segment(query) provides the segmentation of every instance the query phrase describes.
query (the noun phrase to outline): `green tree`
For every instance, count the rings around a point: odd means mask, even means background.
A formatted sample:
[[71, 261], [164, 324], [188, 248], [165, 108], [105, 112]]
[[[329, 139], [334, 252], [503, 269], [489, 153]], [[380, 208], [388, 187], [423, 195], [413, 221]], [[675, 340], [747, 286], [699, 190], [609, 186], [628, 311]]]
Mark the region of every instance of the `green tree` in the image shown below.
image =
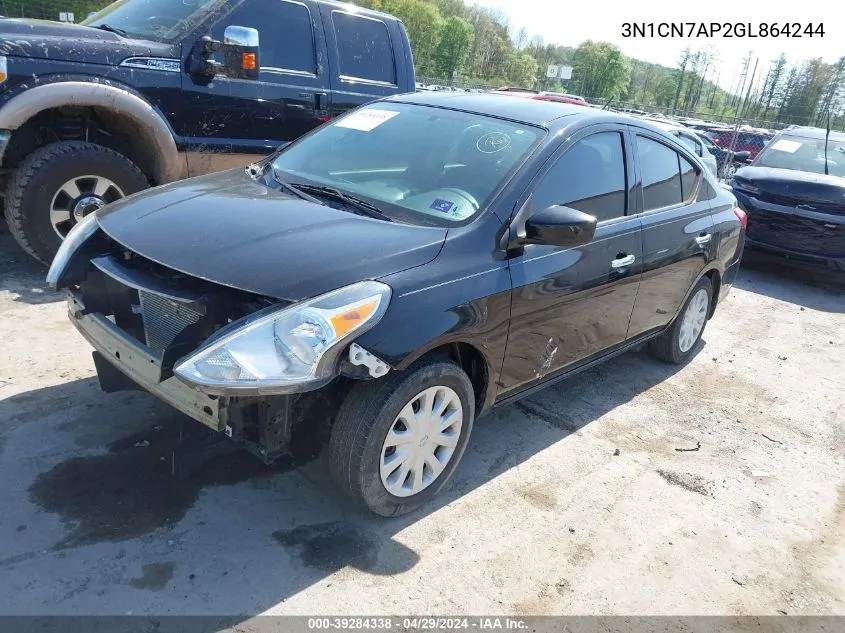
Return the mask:
[[396, 16], [402, 20], [406, 28], [411, 45], [417, 70], [421, 73], [431, 72], [433, 55], [438, 43], [439, 29], [442, 19], [436, 5], [422, 0], [380, 0], [382, 10]]
[[508, 82], [512, 85], [527, 88], [532, 88], [536, 85], [538, 71], [537, 62], [533, 56], [527, 53], [516, 52], [511, 55], [508, 65], [507, 74]]
[[573, 57], [573, 85], [581, 86], [580, 90], [585, 96], [601, 98], [615, 99], [625, 91], [630, 83], [632, 67], [630, 60], [624, 56], [616, 46], [606, 42], [596, 42], [589, 40], [580, 45], [575, 51]]
[[462, 69], [473, 42], [474, 32], [472, 25], [462, 18], [453, 15], [442, 22], [439, 31], [438, 44], [434, 53], [434, 63], [438, 71], [444, 76], [451, 77]]

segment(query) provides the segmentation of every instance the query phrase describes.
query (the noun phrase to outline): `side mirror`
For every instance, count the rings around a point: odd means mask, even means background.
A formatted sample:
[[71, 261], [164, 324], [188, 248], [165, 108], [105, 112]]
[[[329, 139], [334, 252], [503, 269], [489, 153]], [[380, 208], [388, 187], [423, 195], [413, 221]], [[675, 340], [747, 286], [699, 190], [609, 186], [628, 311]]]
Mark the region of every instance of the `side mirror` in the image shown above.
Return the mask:
[[224, 60], [223, 65], [226, 75], [234, 78], [251, 79], [257, 79], [259, 75], [260, 64], [259, 55], [259, 31], [253, 28], [231, 25], [225, 28], [222, 49]]
[[734, 160], [738, 162], [742, 162], [744, 163], [749, 161], [750, 157], [750, 151], [741, 151], [734, 154]]
[[[258, 79], [260, 70], [259, 47], [259, 34], [256, 29], [232, 25], [225, 28], [223, 42], [217, 41], [206, 35], [199, 40], [192, 54], [189, 66], [189, 73], [203, 77], [207, 77], [209, 82], [214, 76], [219, 75], [242, 79]], [[223, 53], [224, 63], [219, 63], [213, 59], [213, 55], [218, 52]]]
[[520, 242], [538, 244], [551, 245], [568, 248], [579, 246], [589, 243], [594, 237], [597, 221], [595, 217], [575, 209], [569, 207], [554, 205], [535, 213], [528, 218], [525, 223], [525, 235]]

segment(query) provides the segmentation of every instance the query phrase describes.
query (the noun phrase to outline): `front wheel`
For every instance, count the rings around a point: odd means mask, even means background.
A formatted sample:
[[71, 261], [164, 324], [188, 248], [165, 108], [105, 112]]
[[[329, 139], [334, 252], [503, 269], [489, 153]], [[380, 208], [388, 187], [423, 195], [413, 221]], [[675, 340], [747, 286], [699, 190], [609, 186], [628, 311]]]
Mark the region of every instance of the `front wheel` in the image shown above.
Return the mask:
[[49, 264], [69, 230], [86, 215], [112, 202], [148, 187], [149, 182], [139, 168], [126, 157], [110, 149], [89, 142], [65, 141], [41, 147], [24, 159], [17, 168], [6, 194], [5, 213], [10, 231], [22, 248], [45, 264]]
[[455, 364], [447, 360], [429, 359], [414, 364], [406, 371], [393, 373], [380, 380], [361, 382], [352, 389], [340, 409], [332, 431], [329, 447], [330, 468], [335, 481], [355, 501], [382, 516], [396, 516], [415, 510], [436, 495], [450, 478], [462, 456], [473, 425], [475, 409], [473, 388], [467, 375]]
[[712, 298], [712, 283], [708, 277], [703, 277], [696, 284], [679, 314], [670, 327], [662, 334], [650, 342], [649, 349], [652, 355], [661, 360], [672, 363], [682, 363], [690, 357], [703, 332], [709, 315]]

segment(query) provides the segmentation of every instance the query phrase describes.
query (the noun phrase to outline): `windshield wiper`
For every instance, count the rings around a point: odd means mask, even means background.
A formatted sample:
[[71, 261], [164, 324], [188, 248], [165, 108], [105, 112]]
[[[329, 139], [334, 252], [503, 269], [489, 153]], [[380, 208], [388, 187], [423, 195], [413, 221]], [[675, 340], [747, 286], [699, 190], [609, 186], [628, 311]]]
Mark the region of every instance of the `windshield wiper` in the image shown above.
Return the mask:
[[95, 28], [109, 32], [117, 34], [123, 37], [128, 37], [128, 33], [125, 30], [111, 26], [107, 24], [98, 24]]
[[295, 183], [297, 184], [284, 183], [287, 187], [293, 190], [299, 190], [302, 192], [311, 192], [330, 199], [344, 203], [356, 209], [360, 214], [377, 219], [388, 221], [393, 221], [377, 207], [366, 201], [329, 186], [315, 185], [304, 183]]
[[[325, 203], [314, 197], [306, 193], [298, 186], [287, 182], [282, 178], [274, 167], [271, 167], [274, 178], [280, 185], [284, 189], [298, 197], [307, 201], [324, 206], [325, 206]], [[247, 169], [251, 176], [256, 177], [266, 170], [266, 166], [263, 170]]]

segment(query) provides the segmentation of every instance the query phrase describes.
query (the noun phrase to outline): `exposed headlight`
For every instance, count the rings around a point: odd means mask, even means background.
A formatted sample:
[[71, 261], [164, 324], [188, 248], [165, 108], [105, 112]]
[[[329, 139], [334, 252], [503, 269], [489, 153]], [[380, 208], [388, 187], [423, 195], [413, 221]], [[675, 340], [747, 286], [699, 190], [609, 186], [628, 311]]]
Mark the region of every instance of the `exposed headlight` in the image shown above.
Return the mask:
[[180, 378], [207, 393], [223, 395], [244, 393], [275, 394], [316, 389], [333, 378], [337, 357], [342, 347], [341, 343], [361, 334], [376, 325], [386, 311], [391, 295], [390, 286], [374, 281], [363, 281], [285, 308], [247, 317], [229, 333], [210, 341], [175, 367], [174, 372]]
[[55, 288], [75, 251], [97, 231], [98, 227], [95, 213], [90, 213], [79, 222], [71, 228], [58, 250], [52, 262], [47, 274], [46, 280], [49, 285]]

